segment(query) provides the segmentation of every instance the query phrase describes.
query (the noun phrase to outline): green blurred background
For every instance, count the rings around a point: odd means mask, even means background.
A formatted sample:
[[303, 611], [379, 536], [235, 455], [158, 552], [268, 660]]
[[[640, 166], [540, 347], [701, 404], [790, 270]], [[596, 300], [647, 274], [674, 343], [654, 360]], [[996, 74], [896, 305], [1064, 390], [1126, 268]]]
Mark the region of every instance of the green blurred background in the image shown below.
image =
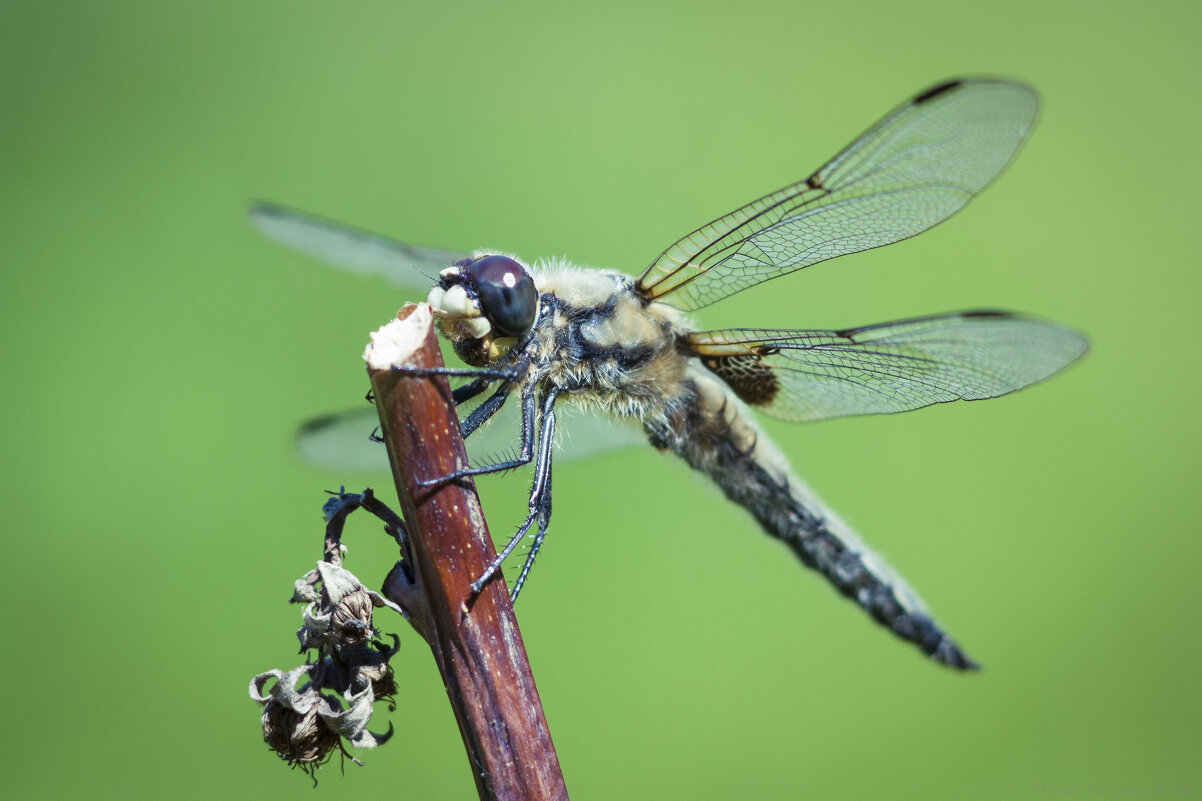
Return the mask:
[[[261, 241], [243, 221], [248, 200], [270, 198], [420, 243], [460, 248], [486, 246], [636, 272], [676, 236], [758, 195], [804, 176], [897, 102], [939, 80], [962, 74], [1008, 74], [1036, 84], [1045, 104], [1035, 135], [1009, 173], [955, 221], [911, 242], [821, 265], [704, 311], [703, 324], [841, 327], [958, 308], [1006, 307], [1057, 319], [1089, 333], [1094, 349], [1085, 361], [1044, 386], [998, 401], [804, 426], [766, 423], [803, 476], [902, 571], [985, 670], [966, 677], [938, 668], [869, 623], [696, 477], [647, 448], [556, 468], [554, 528], [518, 612], [573, 798], [1020, 798], [1202, 793], [1196, 567], [1199, 561], [1197, 365], [1200, 6], [1196, 3], [1073, 2], [450, 4], [347, 3], [8, 3], [0, 7], [0, 240], [3, 244], [4, 484], [8, 491], [5, 798], [276, 798], [380, 793], [409, 800], [475, 797], [463, 749], [429, 653], [401, 620], [378, 620], [404, 637], [396, 739], [341, 775], [335, 761], [316, 790], [267, 751], [245, 685], [255, 672], [296, 664], [291, 584], [320, 554], [322, 489], [371, 484], [392, 495], [386, 476], [327, 473], [297, 462], [291, 440], [299, 420], [357, 403], [367, 387], [359, 356], [368, 334], [405, 300], [382, 283], [339, 274]], [[394, 555], [373, 524], [351, 525], [349, 568], [380, 581]], [[480, 482], [495, 532], [516, 523], [525, 485], [521, 475]]]

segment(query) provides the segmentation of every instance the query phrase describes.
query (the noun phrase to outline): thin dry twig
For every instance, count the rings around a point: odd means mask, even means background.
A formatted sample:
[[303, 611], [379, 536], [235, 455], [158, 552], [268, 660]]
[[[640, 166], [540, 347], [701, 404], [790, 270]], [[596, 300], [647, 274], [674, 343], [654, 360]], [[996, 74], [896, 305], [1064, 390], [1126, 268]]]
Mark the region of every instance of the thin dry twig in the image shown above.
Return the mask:
[[449, 474], [468, 465], [447, 378], [406, 373], [403, 368], [431, 368], [443, 365], [428, 306], [409, 304], [399, 312], [398, 319], [372, 337], [368, 369], [411, 546], [414, 581], [394, 569], [383, 593], [407, 611], [414, 626], [429, 643], [444, 682], [462, 734], [481, 799], [567, 799], [566, 788], [504, 581], [498, 575], [476, 595], [469, 586], [496, 555], [471, 479], [456, 480], [433, 488], [419, 487], [418, 482]]

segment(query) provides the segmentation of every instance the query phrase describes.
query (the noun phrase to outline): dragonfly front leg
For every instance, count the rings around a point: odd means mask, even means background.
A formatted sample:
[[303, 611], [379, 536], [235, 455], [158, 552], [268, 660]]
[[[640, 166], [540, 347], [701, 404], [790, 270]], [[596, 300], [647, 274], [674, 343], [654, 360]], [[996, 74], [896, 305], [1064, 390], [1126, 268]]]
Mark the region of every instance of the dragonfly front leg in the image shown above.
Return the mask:
[[[498, 379], [494, 377], [478, 377], [470, 382], [452, 390], [452, 400], [457, 408], [467, 401], [479, 395]], [[393, 368], [400, 372], [413, 373], [415, 370], [417, 375], [442, 375], [445, 373], [426, 373], [420, 372], [423, 368], [399, 368]], [[373, 392], [369, 391], [364, 398], [373, 405], [375, 401]]]
[[490, 378], [477, 378], [470, 382], [452, 390], [452, 398], [455, 405], [460, 406], [465, 402], [477, 396], [487, 389], [495, 380]]
[[538, 549], [541, 545], [550, 518], [551, 500], [551, 464], [556, 422], [554, 406], [559, 391], [551, 389], [543, 397], [541, 408], [540, 430], [538, 436], [538, 451], [530, 495], [529, 512], [525, 520], [502, 550], [471, 585], [473, 592], [478, 592], [497, 571], [525, 536], [536, 520], [539, 524], [535, 542], [511, 593], [511, 599], [515, 600], [529, 572]]
[[469, 414], [469, 416], [460, 423], [460, 435], [465, 439], [499, 411], [512, 391], [512, 386], [506, 382], [488, 398]]
[[[505, 471], [528, 464], [534, 459], [534, 433], [535, 403], [534, 390], [528, 386], [522, 390], [522, 415], [521, 448], [517, 457], [492, 464], [465, 468], [437, 478], [417, 481], [418, 486], [424, 488], [436, 487], [451, 481], [464, 477]], [[488, 416], [496, 412], [504, 401], [504, 396], [500, 398]], [[484, 405], [491, 403], [499, 397], [503, 391], [499, 390]], [[474, 423], [478, 426], [483, 420]], [[473, 419], [469, 415], [468, 422]]]
[[524, 372], [524, 367], [520, 365], [502, 368], [481, 368], [469, 367], [463, 368], [445, 367], [424, 367], [404, 365], [392, 365], [391, 372], [407, 375], [427, 377], [432, 376], [461, 377], [469, 377], [477, 380], [465, 386], [472, 386], [485, 379], [485, 383], [498, 380], [513, 381], [520, 379]]

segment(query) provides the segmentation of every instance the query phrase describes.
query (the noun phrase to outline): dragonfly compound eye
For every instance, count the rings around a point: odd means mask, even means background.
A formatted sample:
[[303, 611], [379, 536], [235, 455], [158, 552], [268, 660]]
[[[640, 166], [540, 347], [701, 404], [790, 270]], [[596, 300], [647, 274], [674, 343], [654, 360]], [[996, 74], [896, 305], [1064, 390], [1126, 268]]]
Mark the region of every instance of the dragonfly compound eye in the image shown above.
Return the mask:
[[522, 265], [510, 258], [498, 255], [481, 257], [475, 261], [464, 270], [464, 275], [477, 291], [482, 311], [498, 335], [509, 337], [519, 337], [527, 333], [534, 323], [538, 306], [538, 293], [532, 278]]

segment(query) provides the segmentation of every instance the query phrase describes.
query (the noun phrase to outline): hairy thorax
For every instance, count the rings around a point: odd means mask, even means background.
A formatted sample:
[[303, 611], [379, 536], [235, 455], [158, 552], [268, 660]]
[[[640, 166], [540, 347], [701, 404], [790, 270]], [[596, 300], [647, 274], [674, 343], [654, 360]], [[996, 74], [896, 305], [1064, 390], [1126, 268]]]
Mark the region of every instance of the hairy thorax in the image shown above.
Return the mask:
[[708, 374], [680, 343], [690, 325], [682, 312], [660, 303], [647, 304], [634, 290], [631, 278], [620, 273], [562, 268], [542, 274], [538, 283], [546, 302], [529, 350], [532, 368], [528, 380], [560, 389], [567, 400], [608, 414], [639, 419], [655, 446], [679, 453], [692, 463], [694, 454], [685, 453], [720, 440], [744, 455], [756, 449], [759, 432], [746, 414], [742, 403], [721, 383]]
[[633, 290], [631, 279], [619, 273], [562, 268], [549, 271], [540, 277], [539, 288], [547, 300], [535, 330], [529, 353], [533, 357], [530, 380], [555, 386], [570, 399], [585, 405], [597, 406], [614, 415], [641, 417], [663, 413], [661, 408], [686, 391], [686, 360], [677, 347], [677, 340], [684, 328], [683, 314], [659, 303], [646, 306]]

